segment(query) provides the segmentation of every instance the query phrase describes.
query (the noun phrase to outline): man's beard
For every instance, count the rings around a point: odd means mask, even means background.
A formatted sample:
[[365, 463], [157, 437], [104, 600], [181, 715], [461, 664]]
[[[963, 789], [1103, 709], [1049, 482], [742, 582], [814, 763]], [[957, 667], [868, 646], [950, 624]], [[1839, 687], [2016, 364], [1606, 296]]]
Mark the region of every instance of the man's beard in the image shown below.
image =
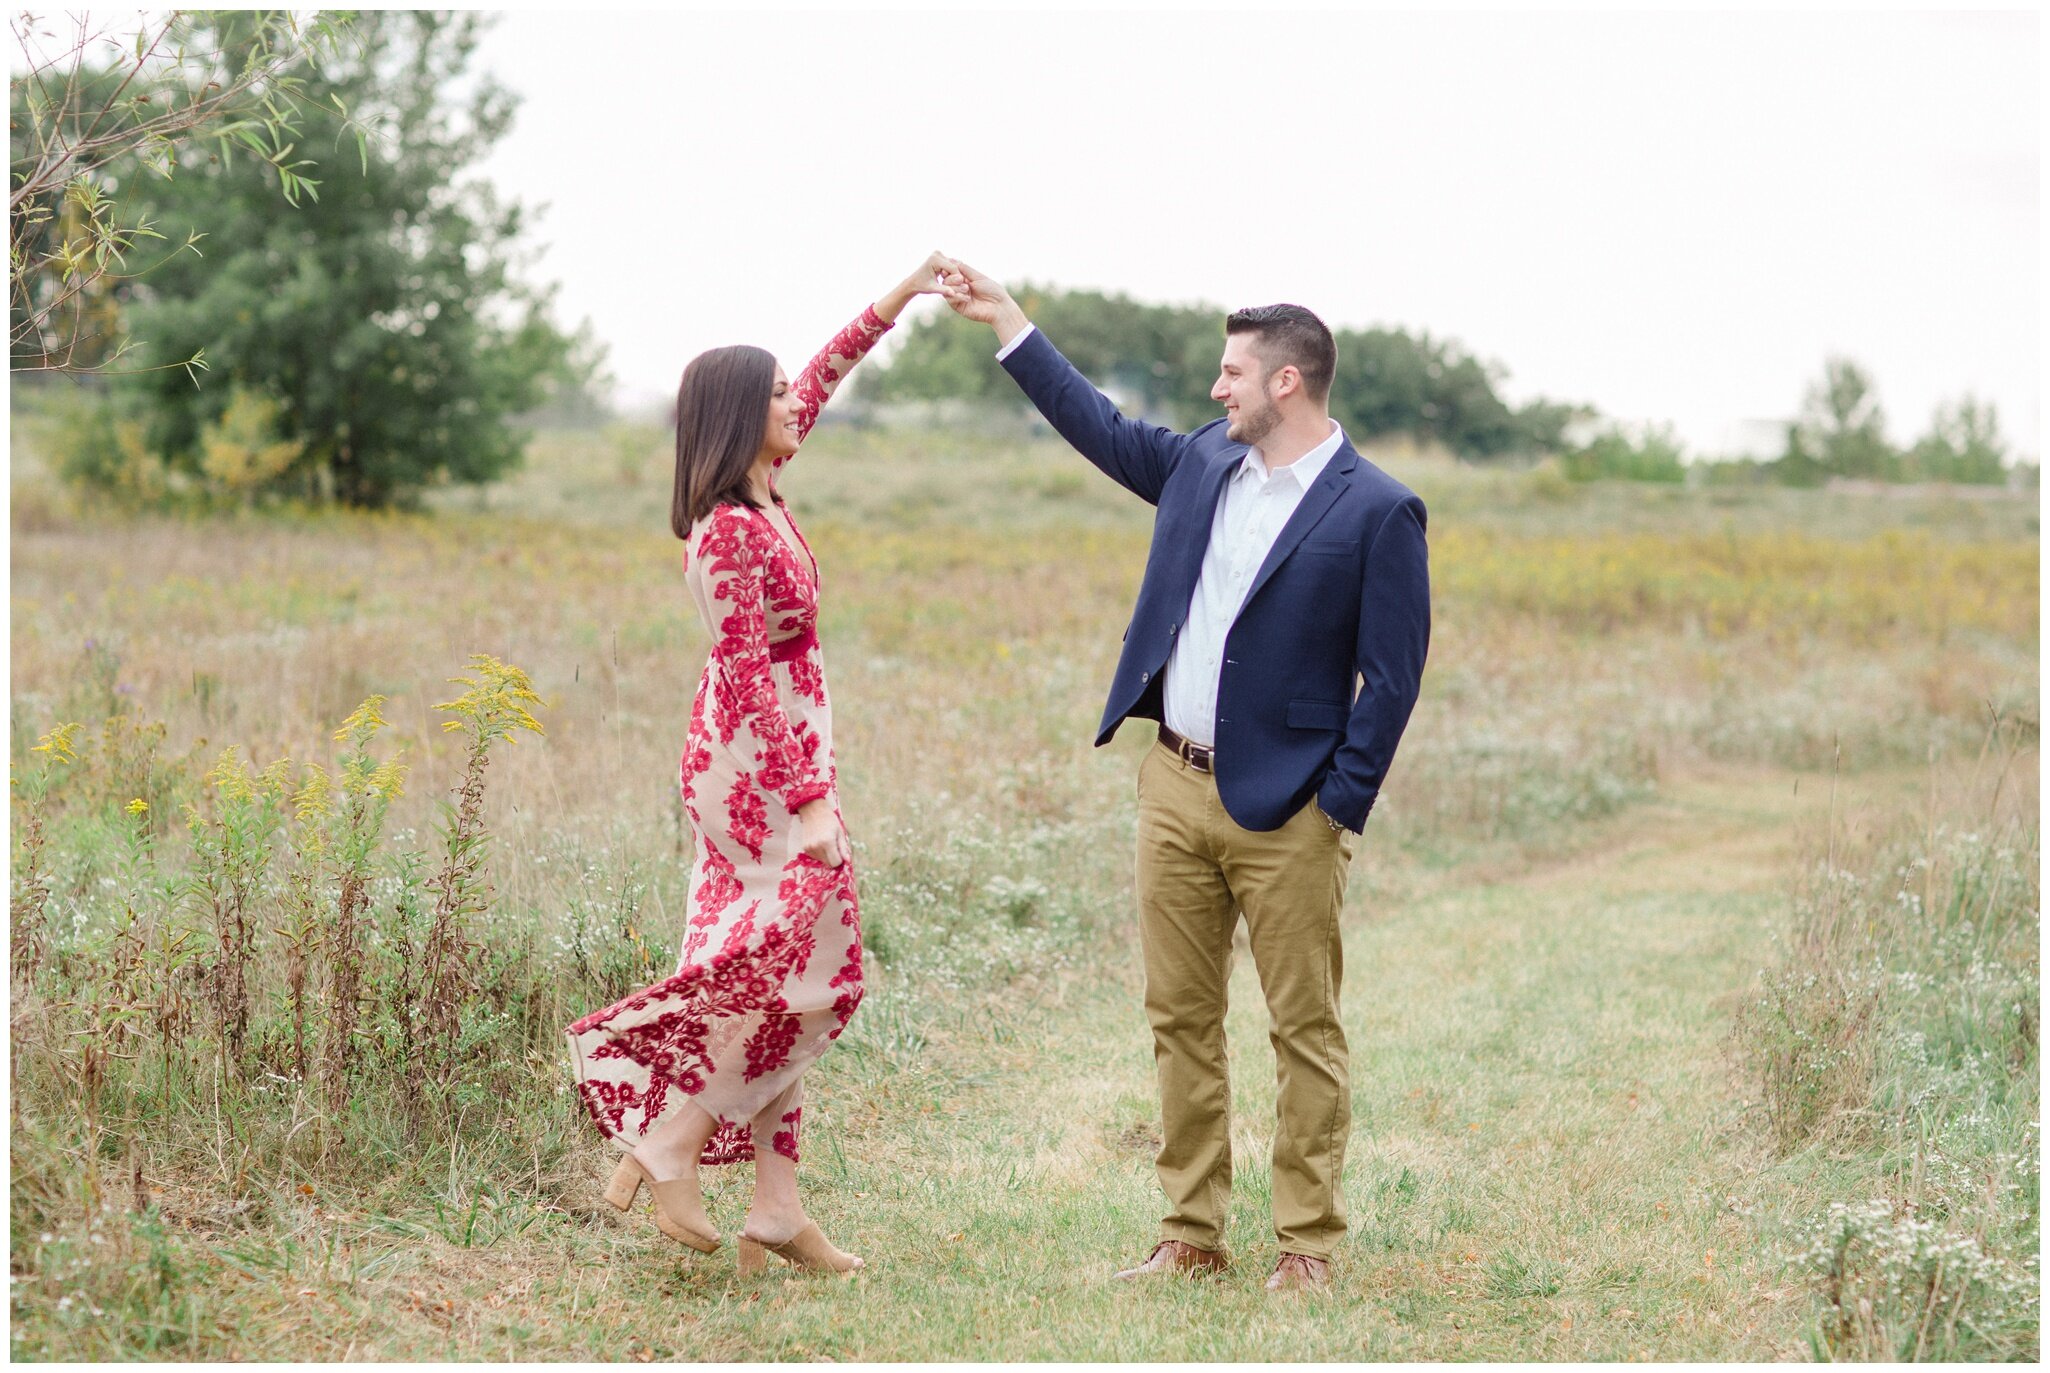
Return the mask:
[[1227, 427], [1227, 438], [1254, 447], [1279, 425], [1281, 418], [1277, 407], [1270, 403], [1255, 412], [1249, 413], [1242, 411], [1238, 419]]

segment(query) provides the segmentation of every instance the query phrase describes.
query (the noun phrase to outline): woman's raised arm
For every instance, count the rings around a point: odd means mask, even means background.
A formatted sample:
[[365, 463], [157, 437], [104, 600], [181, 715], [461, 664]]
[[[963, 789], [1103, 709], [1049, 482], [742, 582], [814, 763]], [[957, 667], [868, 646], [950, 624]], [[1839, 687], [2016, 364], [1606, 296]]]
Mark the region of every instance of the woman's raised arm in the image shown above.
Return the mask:
[[[800, 440], [809, 433], [829, 397], [854, 367], [892, 326], [907, 303], [916, 295], [941, 293], [940, 275], [953, 265], [950, 259], [935, 251], [919, 268], [862, 312], [861, 316], [841, 330], [801, 371], [792, 386], [798, 402], [797, 419]], [[788, 458], [777, 458], [778, 469]]]

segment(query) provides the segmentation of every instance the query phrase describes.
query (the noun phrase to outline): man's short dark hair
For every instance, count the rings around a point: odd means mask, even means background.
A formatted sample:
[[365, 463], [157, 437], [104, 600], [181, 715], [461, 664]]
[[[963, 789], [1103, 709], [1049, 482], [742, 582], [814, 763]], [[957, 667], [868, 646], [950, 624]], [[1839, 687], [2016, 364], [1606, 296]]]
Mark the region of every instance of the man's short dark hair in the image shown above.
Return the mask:
[[1335, 374], [1336, 350], [1332, 333], [1312, 311], [1290, 303], [1238, 309], [1228, 316], [1225, 328], [1227, 336], [1250, 332], [1256, 336], [1254, 347], [1270, 374], [1282, 366], [1295, 366], [1301, 375], [1306, 393], [1314, 400], [1327, 400]]

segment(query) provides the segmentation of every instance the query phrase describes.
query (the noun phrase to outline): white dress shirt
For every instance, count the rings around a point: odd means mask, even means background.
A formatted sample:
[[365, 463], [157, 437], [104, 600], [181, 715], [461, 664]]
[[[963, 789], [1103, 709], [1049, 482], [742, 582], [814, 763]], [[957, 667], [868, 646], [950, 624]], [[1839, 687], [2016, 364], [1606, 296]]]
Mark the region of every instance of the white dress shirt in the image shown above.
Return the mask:
[[[1287, 466], [1269, 469], [1258, 449], [1252, 447], [1226, 481], [1214, 514], [1209, 539], [1187, 614], [1164, 670], [1164, 711], [1167, 727], [1195, 744], [1215, 746], [1217, 698], [1225, 641], [1255, 577], [1288, 519], [1346, 437], [1335, 419], [1326, 440]], [[996, 354], [1001, 361], [1034, 331], [1030, 324]]]
[[1284, 526], [1345, 439], [1335, 420], [1328, 439], [1289, 465], [1269, 470], [1258, 448], [1251, 448], [1225, 482], [1186, 619], [1165, 666], [1164, 711], [1167, 727], [1198, 745], [1215, 745], [1218, 690], [1226, 639], [1256, 575]]
[[1001, 362], [1029, 336], [1035, 331], [1036, 326], [1028, 322], [1026, 328], [1013, 337], [1009, 342], [1003, 344], [995, 355], [996, 360]]

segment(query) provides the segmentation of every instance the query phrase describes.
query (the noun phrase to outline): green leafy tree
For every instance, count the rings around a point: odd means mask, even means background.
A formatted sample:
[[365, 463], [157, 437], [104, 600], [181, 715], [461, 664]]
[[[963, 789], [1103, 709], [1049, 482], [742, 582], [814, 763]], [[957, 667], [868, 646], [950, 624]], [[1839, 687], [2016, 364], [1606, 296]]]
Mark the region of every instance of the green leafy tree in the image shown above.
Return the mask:
[[[199, 255], [199, 228], [175, 240], [139, 209], [138, 191], [149, 179], [168, 179], [189, 162], [253, 161], [288, 206], [318, 196], [311, 158], [294, 153], [311, 124], [347, 126], [346, 111], [309, 102], [305, 73], [339, 52], [351, 29], [348, 16], [260, 12], [175, 11], [119, 27], [82, 15], [62, 19], [22, 11], [10, 23], [16, 51], [10, 77], [10, 369], [17, 372], [106, 372], [135, 342], [122, 336], [119, 304], [124, 285], [143, 278], [164, 256]], [[205, 366], [202, 348], [157, 365], [197, 371]]]
[[1497, 365], [1483, 363], [1454, 344], [1399, 330], [1338, 331], [1338, 367], [1331, 399], [1332, 412], [1356, 439], [1401, 435], [1442, 444], [1464, 459], [1483, 460], [1553, 451], [1561, 446], [1566, 427], [1593, 412], [1582, 406], [1541, 400], [1513, 410], [1495, 390], [1507, 374]]
[[1593, 406], [1578, 402], [1563, 402], [1540, 398], [1527, 402], [1516, 410], [1516, 423], [1520, 432], [1516, 451], [1527, 453], [1547, 453], [1563, 451], [1567, 446], [1567, 433], [1574, 426], [1595, 420], [1599, 413]]
[[1207, 305], [1175, 306], [1143, 304], [1120, 294], [1029, 289], [1017, 298], [1087, 376], [1138, 400], [1141, 411], [1166, 418], [1182, 427], [1193, 427], [1218, 417], [1219, 407], [1209, 397], [1223, 347], [1223, 312]]
[[1786, 425], [1786, 439], [1781, 457], [1763, 465], [1769, 476], [1778, 484], [1798, 488], [1820, 487], [1830, 474], [1822, 459], [1814, 449], [1810, 438], [1802, 425], [1797, 422]]
[[1786, 450], [1781, 460], [1782, 478], [1790, 484], [1812, 485], [1827, 477], [1893, 480], [1900, 476], [1900, 456], [1885, 439], [1885, 420], [1869, 374], [1852, 359], [1834, 356], [1826, 361], [1822, 379], [1807, 389], [1799, 419], [1789, 428]]
[[1918, 480], [2000, 485], [2007, 480], [2006, 444], [2000, 433], [1996, 408], [1969, 395], [1937, 408], [1929, 431], [1908, 454], [1909, 473]]
[[[525, 440], [510, 421], [549, 398], [551, 385], [578, 386], [598, 364], [586, 340], [568, 338], [548, 318], [550, 295], [517, 281], [511, 268], [528, 215], [465, 174], [509, 128], [515, 101], [502, 86], [466, 73], [484, 21], [476, 15], [384, 10], [358, 16], [355, 46], [305, 82], [308, 98], [345, 109], [375, 134], [329, 172], [316, 201], [283, 207], [270, 169], [247, 160], [189, 169], [150, 190], [150, 213], [172, 235], [205, 228], [207, 257], [180, 256], [134, 287], [128, 308], [137, 330], [168, 356], [204, 346], [212, 373], [228, 384], [195, 387], [179, 374], [152, 373], [131, 379], [118, 395], [144, 421], [148, 451], [204, 489], [210, 455], [257, 491], [371, 506], [406, 501], [429, 483], [488, 481], [517, 463]], [[223, 462], [223, 433], [242, 451], [263, 454], [276, 471]]]

